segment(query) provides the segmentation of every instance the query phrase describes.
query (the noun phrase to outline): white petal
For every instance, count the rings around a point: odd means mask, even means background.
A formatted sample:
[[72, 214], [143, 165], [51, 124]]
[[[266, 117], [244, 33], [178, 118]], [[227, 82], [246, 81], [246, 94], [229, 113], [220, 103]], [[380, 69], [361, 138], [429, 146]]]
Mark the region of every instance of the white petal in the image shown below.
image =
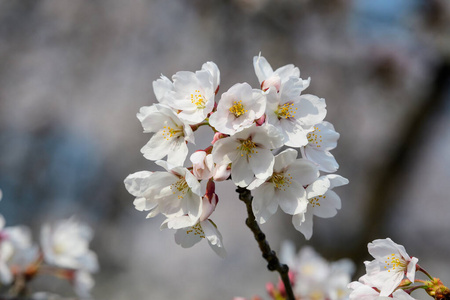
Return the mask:
[[241, 157], [243, 158], [239, 158], [232, 163], [231, 167], [231, 171], [232, 181], [237, 185], [241, 187], [243, 187], [247, 186], [252, 182], [254, 178], [254, 174], [248, 163], [246, 157]]
[[293, 224], [296, 230], [300, 231], [305, 237], [308, 241], [311, 237], [313, 232], [313, 215], [309, 210], [309, 206], [308, 209], [304, 215], [304, 221], [302, 222], [303, 218], [303, 214], [298, 214], [293, 216], [292, 221]]
[[264, 223], [277, 211], [278, 205], [277, 201], [274, 198], [274, 188], [272, 183], [265, 183], [253, 191], [254, 197], [252, 204], [252, 208], [256, 218], [259, 223], [262, 224]]
[[259, 56], [255, 56], [253, 59], [253, 63], [256, 75], [260, 83], [262, 83], [265, 79], [269, 77], [273, 74], [273, 70], [270, 65], [265, 58], [260, 55]]

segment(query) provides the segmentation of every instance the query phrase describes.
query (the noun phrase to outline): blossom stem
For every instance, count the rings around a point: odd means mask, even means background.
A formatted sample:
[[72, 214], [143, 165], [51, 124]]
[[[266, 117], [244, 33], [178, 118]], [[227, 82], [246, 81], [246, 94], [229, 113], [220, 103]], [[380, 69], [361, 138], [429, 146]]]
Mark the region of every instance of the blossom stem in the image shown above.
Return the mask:
[[429, 278], [433, 281], [434, 279], [428, 272], [417, 264], [416, 269], [417, 271], [421, 271], [423, 273]]
[[268, 262], [267, 268], [271, 271], [277, 271], [280, 275], [282, 281], [285, 287], [286, 295], [286, 300], [295, 300], [290, 280], [288, 274], [289, 269], [287, 265], [281, 263], [276, 255], [275, 251], [271, 250], [270, 246], [265, 237], [265, 234], [261, 230], [255, 218], [251, 205], [253, 198], [250, 191], [246, 188], [238, 187], [236, 191], [239, 193], [239, 199], [245, 203], [247, 208], [248, 217], [246, 220], [246, 224], [253, 233], [256, 240], [262, 253], [263, 258]]

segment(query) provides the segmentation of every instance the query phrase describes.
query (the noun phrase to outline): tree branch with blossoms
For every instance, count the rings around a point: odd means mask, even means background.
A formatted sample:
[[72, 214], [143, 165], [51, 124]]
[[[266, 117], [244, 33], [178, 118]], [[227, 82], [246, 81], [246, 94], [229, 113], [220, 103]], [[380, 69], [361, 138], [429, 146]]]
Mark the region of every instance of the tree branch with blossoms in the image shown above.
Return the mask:
[[[330, 151], [336, 147], [339, 136], [331, 123], [324, 121], [327, 112], [325, 99], [302, 92], [310, 85], [310, 78], [305, 80], [300, 77], [300, 70], [293, 65], [286, 65], [274, 70], [263, 56], [254, 56], [253, 64], [259, 83], [259, 88], [252, 88], [247, 82], [234, 84], [216, 100], [220, 81], [220, 69], [212, 62], [203, 63], [201, 70], [194, 72], [180, 71], [173, 75], [171, 80], [164, 76], [152, 83], [158, 103], [141, 108], [137, 116], [145, 132], [154, 134], [141, 150], [144, 158], [152, 160], [165, 171], [140, 171], [129, 175], [124, 182], [129, 193], [136, 197], [133, 203], [137, 210], [147, 212], [147, 219], [162, 214], [165, 218], [160, 229], [175, 229], [175, 242], [185, 248], [191, 247], [202, 240], [207, 240], [212, 249], [223, 258], [226, 253], [218, 227], [210, 218], [220, 201], [215, 189], [216, 182], [231, 180], [237, 187], [238, 196], [246, 205], [248, 216], [246, 224], [251, 229], [271, 271], [278, 271], [284, 283], [282, 298], [295, 299], [290, 282], [287, 266], [281, 263], [267, 242], [258, 224], [266, 223], [278, 209], [292, 216], [292, 225], [308, 239], [312, 236], [313, 216], [324, 218], [334, 217], [341, 206], [341, 200], [332, 188], [347, 184], [348, 180], [337, 174], [320, 174], [337, 172], [338, 164]], [[195, 144], [195, 133], [200, 126], [209, 126], [214, 133], [210, 146], [198, 150], [189, 156], [192, 166], [184, 167], [188, 152], [187, 143]], [[278, 153], [282, 147], [288, 148]]]
[[277, 271], [280, 275], [282, 281], [284, 285], [286, 296], [288, 300], [296, 300], [292, 289], [291, 282], [289, 276], [289, 267], [285, 264], [281, 264], [277, 256], [275, 251], [271, 250], [270, 246], [258, 224], [253, 213], [252, 206], [252, 199], [251, 192], [245, 188], [240, 187], [235, 191], [239, 193], [239, 199], [245, 203], [247, 209], [248, 217], [246, 220], [246, 224], [252, 232], [257, 242], [262, 253], [263, 258], [268, 262], [267, 268], [271, 271]]

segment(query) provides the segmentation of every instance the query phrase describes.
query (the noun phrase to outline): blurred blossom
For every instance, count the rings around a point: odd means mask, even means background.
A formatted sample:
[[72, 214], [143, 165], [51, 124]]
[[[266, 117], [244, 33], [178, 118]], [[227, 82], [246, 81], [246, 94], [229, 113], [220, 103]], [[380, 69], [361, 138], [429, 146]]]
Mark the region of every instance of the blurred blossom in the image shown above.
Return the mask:
[[292, 282], [295, 295], [302, 299], [329, 299], [333, 300], [348, 299], [350, 291], [347, 287], [355, 270], [354, 263], [348, 259], [342, 259], [335, 262], [328, 262], [315, 251], [312, 247], [306, 246], [301, 249], [296, 255], [295, 252], [295, 247], [292, 242], [284, 242], [281, 251], [281, 261], [286, 262], [288, 265], [293, 278]]

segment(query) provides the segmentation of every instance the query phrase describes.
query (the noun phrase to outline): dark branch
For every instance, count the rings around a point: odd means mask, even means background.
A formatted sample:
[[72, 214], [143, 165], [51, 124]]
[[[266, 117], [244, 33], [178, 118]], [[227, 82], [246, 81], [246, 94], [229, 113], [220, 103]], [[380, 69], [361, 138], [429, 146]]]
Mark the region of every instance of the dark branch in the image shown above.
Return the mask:
[[288, 274], [289, 269], [287, 265], [280, 263], [275, 251], [271, 250], [270, 246], [267, 241], [264, 234], [261, 230], [255, 218], [254, 214], [252, 210], [252, 200], [253, 198], [250, 191], [245, 188], [238, 187], [236, 191], [239, 193], [239, 199], [243, 201], [246, 205], [247, 209], [248, 217], [246, 220], [246, 224], [250, 229], [253, 233], [256, 240], [262, 253], [263, 258], [268, 262], [267, 268], [271, 271], [276, 271], [279, 273], [285, 287], [287, 300], [295, 300], [290, 280]]

